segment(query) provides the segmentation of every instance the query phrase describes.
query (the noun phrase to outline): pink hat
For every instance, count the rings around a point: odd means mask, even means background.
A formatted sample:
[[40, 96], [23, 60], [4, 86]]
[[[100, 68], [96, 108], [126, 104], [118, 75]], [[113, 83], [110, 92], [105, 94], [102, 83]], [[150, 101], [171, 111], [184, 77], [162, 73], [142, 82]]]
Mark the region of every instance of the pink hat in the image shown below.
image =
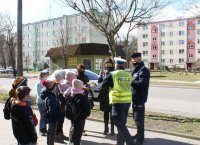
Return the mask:
[[72, 81], [72, 85], [71, 94], [75, 94], [73, 95], [78, 94], [82, 94], [84, 91], [82, 89], [84, 86], [83, 82], [81, 80], [75, 79]]
[[72, 72], [67, 72], [65, 76], [66, 80], [71, 84], [73, 80], [77, 78], [76, 74]]

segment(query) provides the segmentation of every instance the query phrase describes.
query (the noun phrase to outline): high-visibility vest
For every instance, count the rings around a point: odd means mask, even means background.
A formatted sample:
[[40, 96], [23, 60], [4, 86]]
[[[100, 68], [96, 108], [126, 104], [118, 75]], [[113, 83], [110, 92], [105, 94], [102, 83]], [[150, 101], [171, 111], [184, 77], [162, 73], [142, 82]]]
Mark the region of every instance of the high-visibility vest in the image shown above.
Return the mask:
[[131, 87], [131, 82], [132, 78], [131, 75], [124, 70], [118, 70], [111, 72], [111, 73], [113, 80], [113, 84], [114, 84], [113, 88], [110, 89], [109, 94], [109, 102], [110, 104], [121, 103], [130, 103], [132, 102]]

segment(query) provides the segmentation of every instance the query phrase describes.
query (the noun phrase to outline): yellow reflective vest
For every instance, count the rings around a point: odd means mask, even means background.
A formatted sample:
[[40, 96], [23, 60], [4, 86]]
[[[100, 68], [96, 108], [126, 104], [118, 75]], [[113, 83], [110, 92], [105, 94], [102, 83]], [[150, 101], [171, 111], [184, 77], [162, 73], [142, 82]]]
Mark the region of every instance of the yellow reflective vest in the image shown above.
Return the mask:
[[131, 82], [132, 78], [131, 75], [124, 70], [116, 70], [112, 72], [111, 73], [113, 80], [113, 84], [114, 84], [113, 88], [110, 89], [109, 94], [109, 102], [110, 104], [121, 103], [130, 103], [132, 102], [131, 87]]

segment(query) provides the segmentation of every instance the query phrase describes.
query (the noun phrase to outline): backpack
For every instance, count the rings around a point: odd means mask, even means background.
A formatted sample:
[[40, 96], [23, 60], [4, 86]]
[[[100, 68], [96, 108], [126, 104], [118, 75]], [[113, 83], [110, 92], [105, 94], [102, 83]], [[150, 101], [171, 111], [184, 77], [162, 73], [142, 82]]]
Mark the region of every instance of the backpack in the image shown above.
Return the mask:
[[65, 114], [67, 119], [71, 120], [75, 120], [79, 118], [80, 114], [80, 109], [79, 111], [77, 107], [80, 100], [81, 99], [77, 99], [79, 98], [73, 96], [69, 96], [66, 101], [66, 113]]
[[11, 97], [8, 97], [5, 103], [3, 111], [4, 115], [4, 117], [7, 121], [8, 120], [10, 119], [11, 107]]

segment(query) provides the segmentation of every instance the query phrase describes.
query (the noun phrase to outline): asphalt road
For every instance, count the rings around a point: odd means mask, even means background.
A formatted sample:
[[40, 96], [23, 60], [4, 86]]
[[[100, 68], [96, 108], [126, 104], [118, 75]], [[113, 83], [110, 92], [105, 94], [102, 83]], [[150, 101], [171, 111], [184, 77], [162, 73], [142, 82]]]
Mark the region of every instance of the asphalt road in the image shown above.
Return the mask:
[[[196, 117], [200, 118], [200, 90], [198, 89], [185, 89], [181, 88], [165, 87], [150, 87], [149, 92], [149, 96], [148, 101], [146, 104], [147, 111], [161, 112], [187, 116], [192, 117]], [[8, 91], [11, 87], [11, 85], [14, 79], [8, 78], [0, 78], [0, 91], [5, 90], [3, 91]], [[28, 84], [30, 88], [32, 88], [31, 94], [34, 95], [36, 94], [35, 85], [38, 80], [37, 78], [28, 78]]]

